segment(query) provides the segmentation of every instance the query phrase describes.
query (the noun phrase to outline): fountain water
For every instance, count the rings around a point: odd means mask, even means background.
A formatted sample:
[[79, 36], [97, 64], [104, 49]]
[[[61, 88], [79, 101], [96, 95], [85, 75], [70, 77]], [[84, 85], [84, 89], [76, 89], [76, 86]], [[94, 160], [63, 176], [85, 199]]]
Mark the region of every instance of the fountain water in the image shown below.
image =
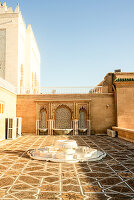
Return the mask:
[[106, 156], [106, 153], [89, 147], [83, 146], [78, 146], [75, 140], [57, 140], [55, 146], [47, 146], [43, 148], [35, 149], [30, 150], [27, 152], [30, 157], [34, 159], [41, 160], [56, 162], [66, 162], [70, 163], [79, 162], [90, 161], [94, 161], [99, 160]]

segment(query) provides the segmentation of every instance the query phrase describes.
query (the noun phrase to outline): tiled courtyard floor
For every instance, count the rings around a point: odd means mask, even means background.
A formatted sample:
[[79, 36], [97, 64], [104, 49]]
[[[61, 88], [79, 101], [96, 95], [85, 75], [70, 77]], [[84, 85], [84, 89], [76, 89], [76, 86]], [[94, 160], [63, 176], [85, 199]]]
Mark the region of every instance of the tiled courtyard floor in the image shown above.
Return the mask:
[[[32, 199], [50, 199], [69, 200], [67, 199], [76, 200], [82, 199], [86, 200], [89, 199], [94, 200], [117, 199], [121, 199], [125, 200], [134, 199], [134, 144], [117, 138], [112, 138], [105, 136], [24, 136], [9, 142], [8, 143], [0, 142], [0, 199], [16, 200], [25, 199], [29, 200]], [[79, 145], [85, 145], [105, 151], [108, 155], [102, 160], [94, 162], [70, 164], [64, 163], [56, 163], [33, 160], [27, 156], [26, 151], [29, 149], [37, 148], [54, 144], [57, 139], [62, 139], [64, 138], [75, 139]]]

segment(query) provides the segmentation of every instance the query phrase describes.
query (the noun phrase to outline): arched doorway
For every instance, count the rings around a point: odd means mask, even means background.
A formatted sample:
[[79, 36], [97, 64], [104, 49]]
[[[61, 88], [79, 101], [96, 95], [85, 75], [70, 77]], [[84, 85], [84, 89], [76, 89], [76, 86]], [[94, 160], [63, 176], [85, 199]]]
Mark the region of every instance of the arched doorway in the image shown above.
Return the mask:
[[58, 107], [55, 113], [55, 128], [58, 129], [70, 129], [71, 127], [71, 112], [69, 108], [64, 106], [60, 107]]

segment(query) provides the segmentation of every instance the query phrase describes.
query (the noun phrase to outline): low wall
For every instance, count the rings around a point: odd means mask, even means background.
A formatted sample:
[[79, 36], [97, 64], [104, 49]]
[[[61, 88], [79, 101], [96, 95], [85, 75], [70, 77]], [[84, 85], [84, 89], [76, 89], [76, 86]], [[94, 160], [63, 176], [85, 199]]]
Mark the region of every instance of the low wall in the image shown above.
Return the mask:
[[134, 130], [132, 129], [128, 129], [117, 127], [112, 127], [112, 129], [118, 132], [118, 137], [126, 140], [132, 142], [134, 142]]

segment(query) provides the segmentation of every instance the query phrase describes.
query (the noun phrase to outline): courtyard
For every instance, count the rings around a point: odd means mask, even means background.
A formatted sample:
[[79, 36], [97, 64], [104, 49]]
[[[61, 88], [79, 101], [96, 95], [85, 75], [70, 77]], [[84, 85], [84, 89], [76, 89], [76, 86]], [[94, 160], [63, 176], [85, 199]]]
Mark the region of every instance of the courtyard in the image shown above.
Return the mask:
[[[0, 143], [0, 199], [16, 200], [21, 199], [52, 199], [66, 200], [70, 199], [72, 200], [87, 199], [97, 200], [114, 199], [134, 199], [134, 144], [117, 138], [111, 138], [107, 136], [86, 136], [23, 136], [16, 139], [17, 140], [4, 141]], [[66, 163], [56, 163], [34, 160], [28, 157], [26, 151], [30, 149], [53, 145], [57, 139], [72, 139], [76, 140], [78, 145], [90, 146], [91, 147], [106, 152], [107, 156], [100, 161], [79, 163], [72, 164]]]

